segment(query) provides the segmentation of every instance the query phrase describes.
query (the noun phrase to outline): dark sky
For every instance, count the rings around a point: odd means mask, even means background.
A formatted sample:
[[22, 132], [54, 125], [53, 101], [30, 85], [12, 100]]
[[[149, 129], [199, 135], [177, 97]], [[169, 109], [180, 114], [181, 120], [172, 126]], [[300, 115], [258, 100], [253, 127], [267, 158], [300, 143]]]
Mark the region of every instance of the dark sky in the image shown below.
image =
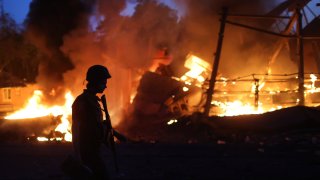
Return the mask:
[[10, 14], [12, 18], [14, 18], [18, 24], [21, 24], [25, 18], [27, 14], [29, 9], [29, 5], [32, 0], [3, 0], [4, 6], [4, 10]]
[[[29, 5], [32, 0], [3, 0], [4, 6], [4, 10], [10, 14], [15, 20], [18, 24], [22, 24], [29, 10]], [[133, 11], [134, 7], [134, 4], [130, 4], [127, 8], [125, 12], [123, 12], [123, 15], [131, 15]], [[172, 0], [158, 0], [160, 1], [167, 4], [173, 8], [175, 9], [177, 8], [176, 4], [173, 3]], [[183, 13], [182, 10], [181, 13]]]

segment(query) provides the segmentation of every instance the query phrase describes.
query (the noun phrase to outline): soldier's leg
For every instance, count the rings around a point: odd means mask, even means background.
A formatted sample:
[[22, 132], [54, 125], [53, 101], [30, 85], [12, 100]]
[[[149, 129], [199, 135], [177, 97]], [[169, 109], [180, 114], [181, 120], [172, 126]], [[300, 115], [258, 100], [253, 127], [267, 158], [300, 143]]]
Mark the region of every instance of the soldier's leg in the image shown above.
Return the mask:
[[84, 163], [85, 164], [93, 171], [94, 177], [93, 179], [100, 179], [102, 180], [109, 179], [109, 177], [105, 161], [103, 159], [100, 153], [100, 150], [96, 149], [94, 150], [92, 150], [88, 151], [82, 155], [82, 159]]

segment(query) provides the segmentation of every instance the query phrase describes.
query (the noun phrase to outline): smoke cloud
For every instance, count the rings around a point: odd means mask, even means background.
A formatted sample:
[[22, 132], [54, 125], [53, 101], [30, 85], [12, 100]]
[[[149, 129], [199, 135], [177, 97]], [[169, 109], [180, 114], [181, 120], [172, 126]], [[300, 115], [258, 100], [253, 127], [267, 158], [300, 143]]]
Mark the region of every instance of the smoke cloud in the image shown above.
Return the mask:
[[176, 43], [179, 32], [178, 19], [176, 12], [165, 5], [157, 3], [156, 1], [140, 1], [137, 6], [134, 14], [130, 17], [121, 16], [120, 13], [125, 7], [126, 1], [113, 0], [101, 1], [97, 4], [95, 14], [95, 19], [100, 19], [98, 27], [96, 31], [89, 33], [86, 28], [77, 28], [64, 38], [64, 43], [61, 48], [63, 52], [71, 58], [75, 68], [64, 75], [66, 84], [77, 84], [74, 92], [79, 91], [80, 87], [83, 82], [86, 69], [93, 64], [99, 63], [105, 65], [109, 68], [112, 78], [108, 83], [107, 96], [111, 108], [116, 107], [111, 112], [111, 116], [119, 117], [128, 107], [131, 93], [136, 87], [138, 83], [138, 77], [151, 66], [153, 57], [158, 48], [164, 46], [173, 48]]
[[[278, 1], [267, 1], [259, 0], [255, 1], [245, 0], [205, 0], [193, 1], [175, 0], [176, 3], [181, 4], [186, 8], [186, 16], [181, 20], [183, 36], [181, 34], [181, 49], [187, 51], [191, 51], [211, 63], [213, 62], [214, 55], [216, 48], [220, 24], [219, 20], [222, 7], [228, 7], [229, 13], [236, 14], [257, 14], [262, 15], [266, 14], [278, 5]], [[266, 69], [268, 65], [269, 57], [273, 52], [272, 48], [276, 39], [275, 37], [261, 33], [237, 27], [227, 24], [225, 30], [223, 46], [220, 64], [218, 72], [228, 77], [241, 76], [256, 73], [266, 73]], [[261, 20], [256, 20], [241, 18], [229, 18], [229, 20], [262, 28], [270, 28], [265, 25], [269, 25], [270, 21]]]
[[[166, 46], [170, 51], [173, 58], [173, 71], [177, 73], [182, 69], [185, 56], [191, 52], [211, 63], [214, 56], [220, 23], [219, 22], [221, 8], [226, 5], [231, 13], [254, 14], [266, 14], [278, 4], [276, 0], [267, 1], [263, 0], [252, 1], [248, 0], [173, 0], [185, 13], [183, 17], [178, 17], [177, 11], [155, 0], [129, 0], [137, 3], [134, 14], [130, 16], [121, 16], [120, 14], [126, 6], [126, 0], [40, 0], [32, 0], [26, 24], [28, 36], [43, 52], [43, 60], [41, 64], [38, 82], [48, 90], [59, 87], [71, 89], [76, 94], [81, 91], [85, 77], [85, 73], [88, 67], [94, 64], [102, 64], [108, 67], [112, 75], [108, 88], [110, 107], [118, 107], [111, 114], [122, 114], [129, 102], [129, 98], [136, 85], [140, 75], [149, 68], [158, 49]], [[268, 58], [265, 54], [271, 52], [270, 44], [275, 40], [267, 35], [262, 35], [255, 32], [234, 27], [227, 26], [226, 30], [221, 62], [219, 71], [227, 76], [244, 75], [255, 73], [265, 72], [265, 68], [268, 64]], [[92, 32], [92, 21], [98, 26]], [[247, 22], [253, 24], [258, 22]]]
[[40, 86], [44, 89], [46, 93], [51, 92], [54, 88], [58, 93], [59, 87], [63, 86], [63, 75], [66, 71], [74, 68], [74, 65], [68, 56], [65, 55], [59, 48], [64, 44], [63, 37], [79, 27], [85, 26], [87, 23], [87, 18], [90, 13], [95, 2], [93, 1], [65, 0], [33, 0], [30, 5], [30, 10], [25, 21], [27, 37], [42, 51], [42, 61], [39, 68], [39, 76], [37, 80]]

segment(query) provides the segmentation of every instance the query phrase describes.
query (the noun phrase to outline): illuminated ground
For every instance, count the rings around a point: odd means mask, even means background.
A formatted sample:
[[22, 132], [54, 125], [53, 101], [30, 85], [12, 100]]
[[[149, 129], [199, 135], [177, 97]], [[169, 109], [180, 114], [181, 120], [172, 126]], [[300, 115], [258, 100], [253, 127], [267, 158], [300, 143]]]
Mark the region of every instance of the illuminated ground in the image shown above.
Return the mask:
[[[202, 123], [194, 116], [179, 119], [177, 123], [168, 126], [162, 118], [149, 117], [139, 118], [126, 133], [131, 135], [129, 142], [117, 145], [120, 173], [115, 173], [111, 154], [106, 150], [105, 156], [109, 166], [110, 176], [114, 179], [212, 179], [216, 178], [243, 179], [320, 179], [319, 169], [320, 165], [320, 125], [319, 121], [320, 113], [318, 109], [302, 107], [294, 107], [261, 115], [232, 117], [227, 118], [213, 117], [211, 122]], [[21, 140], [24, 133], [19, 134], [17, 130], [13, 141], [12, 132], [1, 132], [0, 151], [0, 179], [69, 179], [61, 172], [60, 165], [67, 155], [73, 151], [70, 143], [52, 142], [37, 142], [33, 140], [25, 142]]]

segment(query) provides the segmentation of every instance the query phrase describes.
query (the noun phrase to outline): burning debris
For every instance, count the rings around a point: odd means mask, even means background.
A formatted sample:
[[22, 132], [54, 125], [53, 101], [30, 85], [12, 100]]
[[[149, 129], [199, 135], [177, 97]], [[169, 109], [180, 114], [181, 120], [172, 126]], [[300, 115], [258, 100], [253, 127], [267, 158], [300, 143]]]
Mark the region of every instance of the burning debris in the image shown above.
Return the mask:
[[[248, 12], [254, 6], [254, 11], [264, 12], [266, 5], [274, 1], [214, 1], [210, 0], [190, 1], [176, 1], [185, 4], [189, 9], [184, 17], [177, 18], [175, 13], [168, 7], [155, 1], [137, 1], [136, 10], [132, 16], [123, 17], [118, 14], [124, 7], [124, 1], [109, 0], [100, 2], [93, 9], [97, 26], [95, 30], [90, 29], [81, 23], [63, 30], [58, 28], [58, 37], [54, 37], [55, 32], [48, 33], [40, 32], [40, 45], [45, 51], [42, 73], [38, 79], [43, 88], [35, 92], [24, 109], [13, 112], [0, 121], [0, 138], [16, 137], [20, 134], [32, 140], [43, 141], [70, 141], [70, 109], [73, 97], [84, 85], [83, 78], [79, 77], [90, 63], [108, 64], [113, 78], [107, 93], [110, 103], [112, 120], [119, 119], [116, 123], [132, 141], [147, 142], [153, 144], [137, 144], [145, 150], [155, 146], [156, 150], [146, 159], [147, 167], [157, 171], [149, 171], [158, 175], [150, 177], [159, 177], [157, 169], [162, 169], [163, 164], [149, 167], [150, 156], [162, 157], [163, 150], [170, 152], [165, 158], [175, 166], [177, 162], [185, 163], [181, 156], [182, 150], [189, 146], [181, 146], [175, 151], [164, 149], [153, 143], [162, 142], [185, 143], [191, 144], [204, 143], [197, 151], [202, 152], [213, 145], [214, 155], [210, 153], [204, 155], [194, 156], [195, 148], [191, 149], [190, 157], [197, 159], [219, 157], [215, 167], [219, 167], [224, 157], [234, 165], [234, 159], [241, 159], [235, 170], [244, 172], [242, 159], [251, 159], [264, 158], [263, 166], [256, 166], [256, 162], [245, 167], [245, 171], [253, 166], [262, 168], [255, 172], [258, 178], [265, 167], [274, 167], [275, 161], [265, 166], [269, 160], [273, 145], [280, 144], [293, 151], [301, 151], [289, 154], [281, 152], [272, 156], [281, 157], [285, 154], [290, 160], [302, 151], [300, 145], [308, 144], [302, 150], [311, 159], [310, 153], [318, 153], [320, 135], [319, 108], [319, 73], [302, 73], [306, 77], [301, 78], [301, 71], [297, 73], [298, 69], [297, 57], [291, 58], [295, 49], [280, 50], [276, 55], [270, 53], [276, 39], [254, 33], [248, 38], [246, 30], [227, 29], [225, 33], [225, 42], [227, 46], [223, 48], [220, 68], [211, 64], [212, 49], [217, 38], [213, 35], [218, 26], [218, 13], [211, 13], [220, 10], [220, 5], [228, 5], [231, 12]], [[78, 20], [89, 19], [89, 11], [76, 12], [73, 17]], [[73, 6], [96, 1], [63, 1]], [[130, 154], [135, 164], [137, 153], [141, 159], [140, 148]], [[306, 52], [306, 70], [312, 64], [310, 54]], [[172, 169], [164, 177], [182, 177]], [[265, 29], [275, 23], [274, 19], [260, 24]], [[135, 146], [124, 146], [122, 154], [127, 159], [129, 149]], [[290, 0], [275, 9], [282, 14], [282, 7], [295, 2]], [[276, 171], [276, 177], [289, 166], [280, 163], [279, 167], [286, 167]], [[50, 1], [51, 6], [62, 5], [62, 1]], [[186, 177], [193, 173], [196, 178], [200, 173], [191, 168], [191, 173], [187, 173]], [[50, 44], [51, 34], [56, 43], [54, 47], [45, 45]], [[284, 47], [297, 47], [289, 40]], [[251, 155], [243, 158], [239, 154], [244, 152]], [[205, 162], [203, 168], [211, 174]], [[179, 159], [171, 161], [178, 153]], [[305, 106], [296, 106], [303, 101]], [[211, 87], [213, 95], [207, 93]], [[300, 162], [305, 163], [304, 155]], [[60, 24], [51, 19], [53, 24]], [[54, 72], [61, 64], [61, 69]], [[220, 177], [227, 177], [222, 172]], [[34, 0], [35, 5], [41, 1]], [[249, 177], [246, 172], [243, 177]], [[303, 100], [300, 98], [303, 91]], [[205, 103], [209, 105], [207, 110]]]
[[[74, 99], [70, 92], [66, 93], [65, 98], [65, 104], [61, 106], [55, 105], [53, 106], [45, 105], [43, 101], [43, 94], [41, 90], [36, 90], [33, 95], [28, 101], [28, 102], [24, 108], [4, 117], [7, 121], [1, 126], [2, 129], [6, 129], [11, 126], [14, 127], [20, 125], [18, 124], [24, 125], [29, 124], [24, 128], [34, 132], [26, 132], [22, 134], [27, 134], [27, 136], [37, 136], [34, 134], [39, 134], [47, 136], [51, 138], [43, 137], [35, 137], [40, 141], [54, 141], [52, 140], [59, 141], [63, 140], [66, 141], [71, 141], [71, 120], [69, 120], [71, 116], [71, 106]], [[40, 126], [36, 130], [31, 127], [33, 127], [32, 123], [36, 123], [37, 121]], [[54, 137], [53, 133], [60, 136]], [[45, 124], [48, 126], [41, 126], [40, 124]], [[19, 128], [17, 129], [23, 128], [23, 126]], [[52, 127], [55, 126], [55, 128]]]
[[[297, 105], [299, 101], [296, 74], [287, 75], [259, 74], [250, 75], [233, 79], [228, 79], [219, 75], [216, 84], [217, 87], [214, 93], [210, 115], [223, 116], [233, 116], [245, 114], [259, 114], [272, 111], [283, 108]], [[168, 110], [179, 117], [183, 115], [189, 115], [196, 112], [200, 112], [204, 105], [205, 97], [208, 85], [206, 80], [211, 72], [209, 64], [205, 61], [194, 55], [189, 54], [186, 58], [185, 67], [190, 70], [180, 77], [169, 77], [162, 74], [148, 72], [142, 77], [134, 103], [135, 110], [148, 114], [154, 114], [159, 113], [161, 107], [168, 107]], [[305, 83], [305, 93], [306, 105], [311, 106], [318, 106], [320, 101], [317, 97], [320, 89], [316, 87], [317, 77], [315, 74], [310, 74], [310, 78], [306, 78]], [[149, 109], [145, 110], [154, 106], [154, 110]], [[144, 105], [140, 104], [143, 102], [147, 104]], [[157, 100], [151, 100], [157, 97]]]
[[[234, 78], [226, 78], [222, 76], [223, 69], [217, 73], [219, 63], [215, 63], [219, 60], [221, 49], [223, 32], [219, 32], [220, 38], [218, 44], [214, 67], [215, 72], [211, 72], [210, 66], [203, 65], [199, 69], [199, 62], [207, 62], [193, 55], [187, 56], [186, 60], [185, 67], [194, 70], [195, 76], [188, 72], [179, 78], [160, 73], [152, 75], [157, 78], [145, 78], [152, 76], [147, 73], [142, 78], [135, 101], [138, 102], [136, 106], [138, 112], [148, 107], [156, 107], [157, 111], [146, 111], [152, 114], [159, 115], [160, 106], [163, 113], [163, 107], [167, 107], [168, 118], [167, 124], [171, 126], [177, 126], [180, 121], [173, 118], [179, 118], [184, 119], [191, 115], [193, 120], [187, 122], [203, 121], [204, 115], [206, 124], [212, 127], [214, 131], [220, 127], [226, 127], [230, 128], [234, 124], [233, 132], [238, 128], [240, 132], [256, 128], [257, 132], [263, 132], [263, 126], [269, 127], [271, 131], [279, 131], [302, 127], [310, 128], [319, 126], [317, 120], [318, 110], [311, 108], [313, 118], [304, 116], [302, 112], [310, 110], [300, 110], [305, 108], [296, 105], [302, 105], [314, 107], [319, 106], [319, 98], [317, 98], [319, 92], [317, 76], [320, 74], [315, 73], [305, 73], [303, 67], [305, 55], [300, 51], [299, 60], [294, 71], [298, 71], [298, 73], [286, 73], [283, 71], [279, 73], [275, 73], [271, 66], [281, 49], [274, 53], [270, 62], [268, 62], [268, 58], [258, 57], [260, 59], [266, 59], [268, 63], [265, 73], [254, 74], [250, 74], [246, 76]], [[282, 13], [287, 9], [294, 14], [291, 18], [289, 22], [295, 21], [298, 27], [297, 16], [302, 17], [300, 11], [291, 7], [295, 4], [289, 1], [280, 5], [277, 12], [273, 11], [269, 13]], [[271, 31], [267, 31], [238, 23], [234, 23], [222, 18], [221, 27], [227, 23], [244, 27], [262, 32], [272, 34]], [[252, 121], [238, 120], [228, 122], [228, 116], [240, 117], [245, 117], [242, 119], [252, 119]], [[288, 30], [282, 33], [286, 36], [294, 38], [291, 29], [294, 26], [291, 24]], [[176, 89], [172, 91], [155, 91], [153, 95], [148, 89], [171, 89]], [[188, 101], [198, 93], [197, 104], [192, 104]], [[167, 99], [162, 101], [152, 101], [152, 97], [167, 97]], [[178, 85], [174, 86], [170, 86], [165, 80], [170, 81], [175, 80]], [[191, 88], [198, 88], [197, 91], [190, 93], [185, 93]], [[200, 114], [208, 109], [208, 114], [196, 116], [194, 114]], [[302, 39], [298, 39], [298, 45], [301, 50]], [[273, 118], [271, 114], [265, 112], [275, 111]], [[286, 114], [290, 112], [296, 116], [292, 117]], [[252, 114], [261, 114], [266, 113], [266, 115], [256, 116]], [[217, 120], [217, 116], [222, 116], [221, 121]], [[238, 116], [244, 114], [251, 114], [250, 116]], [[298, 8], [302, 8], [310, 2], [308, 2]], [[289, 57], [297, 61], [298, 57]], [[313, 63], [319, 63], [316, 57]], [[214, 74], [210, 80], [208, 74]], [[142, 106], [141, 101], [149, 105]], [[281, 33], [272, 33], [281, 36]], [[260, 72], [258, 68], [254, 72]], [[232, 18], [238, 15], [231, 15]], [[288, 51], [295, 51], [294, 48]], [[224, 14], [225, 18], [229, 14]], [[308, 119], [312, 119], [312, 124]], [[309, 56], [308, 64], [311, 58]], [[212, 118], [205, 116], [213, 116]], [[294, 32], [298, 34], [301, 32]], [[291, 111], [297, 111], [293, 113]]]
[[[179, 124], [179, 118], [207, 111], [209, 116], [236, 116], [244, 114], [260, 114], [298, 105], [302, 102], [307, 106], [320, 106], [318, 73], [303, 73], [300, 68], [297, 74], [298, 58], [295, 54], [298, 43], [294, 41], [298, 13], [295, 9], [296, 1], [285, 1], [279, 4], [278, 1], [213, 1], [209, 0], [191, 1], [175, 1], [186, 9], [184, 16], [178, 16], [177, 11], [158, 1], [134, 1], [136, 6], [132, 16], [122, 16], [121, 13], [129, 2], [112, 0], [104, 1], [79, 1], [75, 0], [61, 1], [51, 0], [45, 3], [39, 0], [32, 0], [26, 23], [26, 37], [36, 45], [41, 52], [42, 62], [40, 63], [37, 83], [42, 91], [35, 91], [23, 116], [18, 117], [19, 111], [6, 117], [7, 122], [19, 119], [46, 117], [60, 120], [60, 125], [55, 125], [53, 132], [59, 132], [64, 135], [63, 140], [70, 141], [70, 106], [73, 98], [71, 94], [78, 94], [85, 86], [84, 77], [85, 71], [91, 64], [104, 64], [109, 67], [113, 78], [107, 91], [113, 123], [121, 128], [139, 122], [129, 122], [132, 118], [125, 119], [131, 116], [154, 116], [166, 119], [165, 126]], [[227, 26], [225, 32], [224, 45], [221, 51], [221, 65], [210, 63], [212, 58], [212, 49], [217, 41], [217, 27], [221, 27], [219, 21], [219, 12], [224, 5], [230, 10], [226, 15]], [[257, 25], [269, 32], [276, 27], [282, 36], [275, 46], [276, 37], [251, 31]], [[314, 53], [299, 54], [305, 58], [306, 70], [313, 72], [317, 70], [313, 64], [319, 63], [319, 59], [312, 62]], [[303, 1], [300, 11], [309, 11], [309, 1]], [[235, 19], [248, 17], [252, 14], [265, 14], [246, 19], [241, 19], [238, 23]], [[263, 21], [251, 20], [255, 18], [261, 19], [265, 16], [269, 19]], [[313, 39], [312, 47], [317, 49], [317, 41]], [[229, 24], [252, 28], [240, 29]], [[282, 15], [288, 12], [294, 15], [289, 17]], [[29, 110], [31, 104], [38, 110]], [[308, 33], [314, 28], [307, 25]], [[213, 96], [208, 93], [211, 87]], [[278, 16], [285, 18], [279, 21]], [[291, 40], [286, 40], [287, 35]], [[213, 72], [217, 74], [212, 77]]]

